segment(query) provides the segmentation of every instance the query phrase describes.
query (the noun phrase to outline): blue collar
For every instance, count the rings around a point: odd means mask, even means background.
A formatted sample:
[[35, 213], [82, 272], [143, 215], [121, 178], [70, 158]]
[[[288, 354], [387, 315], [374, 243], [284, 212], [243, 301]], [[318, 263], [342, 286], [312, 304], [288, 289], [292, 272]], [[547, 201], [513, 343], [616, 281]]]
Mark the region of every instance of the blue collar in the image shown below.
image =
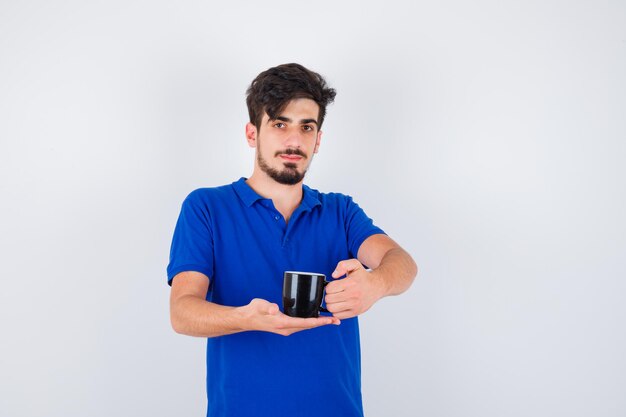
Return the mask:
[[[250, 207], [257, 201], [262, 200], [266, 200], [265, 198], [257, 194], [246, 182], [247, 178], [242, 177], [238, 181], [231, 183], [236, 193], [246, 206]], [[322, 204], [319, 199], [317, 190], [313, 190], [304, 184], [302, 187], [303, 193], [303, 197], [300, 206], [304, 212], [312, 209], [317, 206]]]

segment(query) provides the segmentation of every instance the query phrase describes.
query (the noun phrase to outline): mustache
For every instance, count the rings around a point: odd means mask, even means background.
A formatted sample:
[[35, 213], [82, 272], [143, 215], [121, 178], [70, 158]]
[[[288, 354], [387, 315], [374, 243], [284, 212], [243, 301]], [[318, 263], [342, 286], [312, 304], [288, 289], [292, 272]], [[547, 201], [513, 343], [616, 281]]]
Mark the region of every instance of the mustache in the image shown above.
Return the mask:
[[304, 152], [299, 149], [288, 148], [288, 149], [280, 151], [276, 151], [275, 156], [278, 156], [282, 154], [292, 155], [296, 155], [300, 156], [304, 158], [307, 158], [307, 156]]

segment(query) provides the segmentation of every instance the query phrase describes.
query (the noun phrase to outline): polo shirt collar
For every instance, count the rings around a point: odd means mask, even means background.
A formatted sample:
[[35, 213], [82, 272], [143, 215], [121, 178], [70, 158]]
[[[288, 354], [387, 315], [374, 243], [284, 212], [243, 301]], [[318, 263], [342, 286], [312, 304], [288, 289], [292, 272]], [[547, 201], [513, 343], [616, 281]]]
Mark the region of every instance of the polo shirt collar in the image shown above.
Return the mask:
[[303, 184], [303, 198], [301, 204], [301, 206], [305, 211], [310, 210], [319, 205], [321, 206], [322, 204], [319, 199], [317, 191], [311, 189], [307, 186]]
[[264, 198], [259, 195], [244, 181], [248, 180], [242, 176], [239, 180], [233, 183], [233, 187], [240, 198], [244, 203], [249, 207], [257, 201]]
[[[264, 198], [256, 193], [246, 182], [247, 178], [243, 177], [233, 183], [233, 188], [243, 202], [249, 207], [259, 200], [263, 200]], [[316, 206], [321, 205], [321, 203], [318, 197], [318, 193], [307, 186], [303, 184], [303, 198], [300, 205], [304, 211], [310, 210]]]

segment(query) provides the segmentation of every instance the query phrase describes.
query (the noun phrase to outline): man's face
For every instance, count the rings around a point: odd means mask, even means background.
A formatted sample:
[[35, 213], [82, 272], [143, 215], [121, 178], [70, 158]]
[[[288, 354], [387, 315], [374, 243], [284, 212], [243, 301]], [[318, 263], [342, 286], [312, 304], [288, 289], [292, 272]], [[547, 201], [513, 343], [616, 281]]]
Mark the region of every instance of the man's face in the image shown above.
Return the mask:
[[315, 153], [317, 153], [321, 137], [317, 122], [319, 113], [319, 106], [312, 99], [293, 99], [275, 120], [270, 120], [268, 115], [264, 114], [259, 129], [249, 123], [246, 127], [246, 133], [250, 146], [256, 147], [256, 163], [259, 169], [280, 184], [294, 185], [302, 181]]

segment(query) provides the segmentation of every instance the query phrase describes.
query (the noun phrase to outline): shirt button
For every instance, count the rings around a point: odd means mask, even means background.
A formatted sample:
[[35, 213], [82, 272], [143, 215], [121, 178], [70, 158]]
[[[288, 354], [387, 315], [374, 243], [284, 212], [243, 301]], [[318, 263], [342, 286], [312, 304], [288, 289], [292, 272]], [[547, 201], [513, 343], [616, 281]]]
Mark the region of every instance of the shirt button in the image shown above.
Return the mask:
[[275, 220], [279, 220], [279, 216], [275, 216], [275, 218], [274, 216]]

